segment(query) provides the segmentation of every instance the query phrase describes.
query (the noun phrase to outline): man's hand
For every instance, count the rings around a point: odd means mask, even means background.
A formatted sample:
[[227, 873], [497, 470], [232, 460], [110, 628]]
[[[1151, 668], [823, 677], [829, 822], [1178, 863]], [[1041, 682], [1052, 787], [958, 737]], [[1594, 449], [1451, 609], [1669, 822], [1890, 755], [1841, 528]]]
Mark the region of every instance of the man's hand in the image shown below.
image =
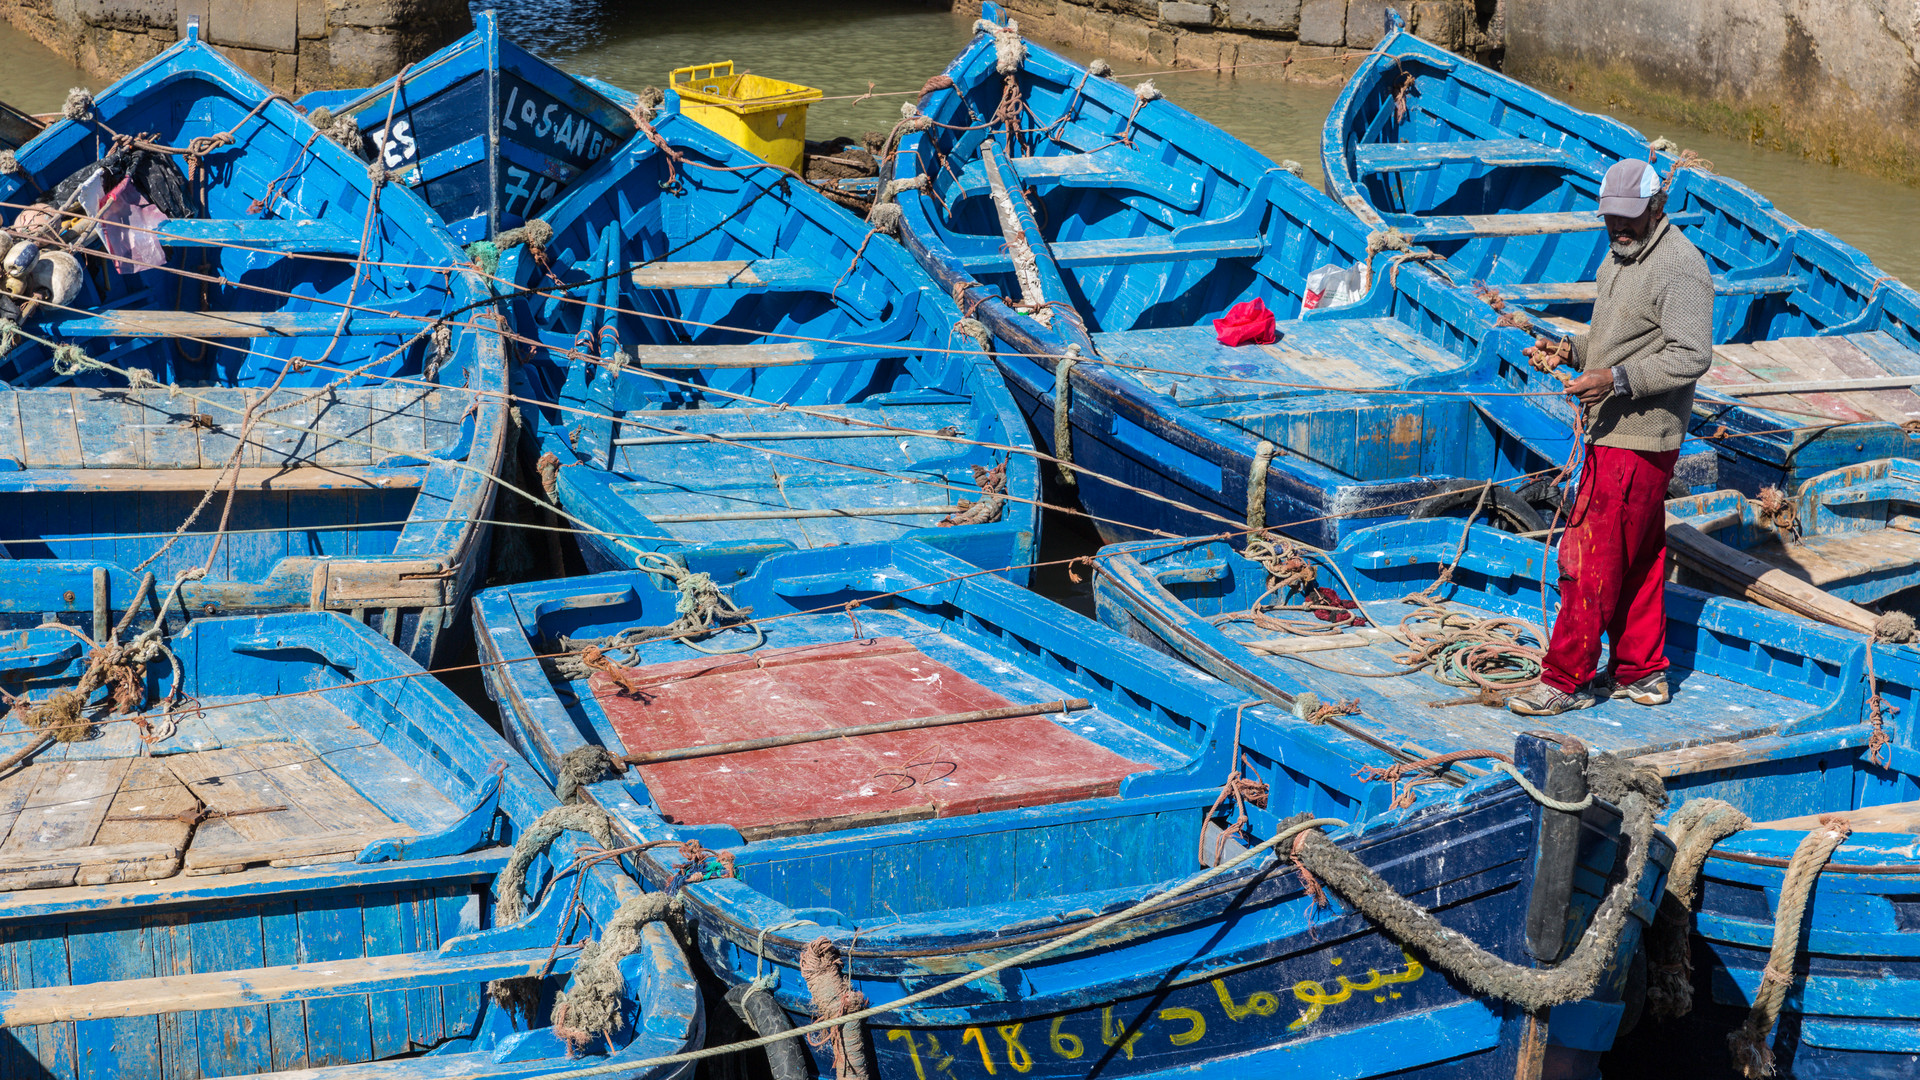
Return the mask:
[[1613, 378], [1610, 370], [1602, 370], [1584, 374], [1566, 384], [1565, 390], [1575, 395], [1588, 407], [1599, 403], [1611, 394], [1613, 389]]
[[1570, 359], [1570, 349], [1562, 342], [1543, 336], [1537, 336], [1535, 345], [1523, 350], [1523, 355], [1527, 357], [1535, 369], [1542, 372], [1550, 372], [1563, 363]]

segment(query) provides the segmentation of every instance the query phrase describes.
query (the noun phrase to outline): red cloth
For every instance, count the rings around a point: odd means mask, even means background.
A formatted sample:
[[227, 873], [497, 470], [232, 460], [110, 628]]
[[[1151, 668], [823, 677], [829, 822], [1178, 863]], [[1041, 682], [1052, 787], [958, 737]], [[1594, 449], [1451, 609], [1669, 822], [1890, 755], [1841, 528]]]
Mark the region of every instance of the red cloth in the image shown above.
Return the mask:
[[1598, 445], [1590, 448], [1568, 528], [1560, 543], [1560, 605], [1545, 660], [1543, 682], [1569, 694], [1595, 677], [1603, 632], [1611, 644], [1610, 671], [1619, 682], [1631, 682], [1669, 667], [1665, 654], [1664, 576], [1666, 541], [1664, 504], [1679, 451], [1647, 452]]
[[1212, 321], [1221, 345], [1236, 346], [1248, 344], [1272, 344], [1277, 340], [1275, 315], [1257, 298], [1235, 305], [1221, 318]]

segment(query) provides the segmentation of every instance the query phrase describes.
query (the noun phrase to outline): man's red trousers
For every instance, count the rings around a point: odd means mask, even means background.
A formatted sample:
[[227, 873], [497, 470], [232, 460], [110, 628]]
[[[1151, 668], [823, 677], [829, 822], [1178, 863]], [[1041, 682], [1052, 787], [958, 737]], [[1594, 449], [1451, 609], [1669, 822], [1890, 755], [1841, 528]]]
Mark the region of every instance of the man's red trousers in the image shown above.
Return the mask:
[[1647, 452], [1595, 445], [1588, 450], [1584, 473], [1559, 550], [1561, 601], [1545, 660], [1542, 681], [1570, 695], [1595, 677], [1603, 632], [1611, 643], [1610, 673], [1621, 683], [1632, 682], [1669, 667], [1665, 654], [1664, 576], [1666, 543], [1664, 505], [1679, 451]]

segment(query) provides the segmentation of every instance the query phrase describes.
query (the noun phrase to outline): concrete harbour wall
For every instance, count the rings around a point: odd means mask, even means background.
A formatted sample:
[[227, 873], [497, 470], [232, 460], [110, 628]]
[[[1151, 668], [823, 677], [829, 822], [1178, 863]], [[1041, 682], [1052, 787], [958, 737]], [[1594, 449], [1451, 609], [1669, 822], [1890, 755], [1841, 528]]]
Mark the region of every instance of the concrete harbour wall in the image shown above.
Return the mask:
[[[1151, 63], [1164, 68], [1232, 69], [1234, 77], [1340, 83], [1352, 72], [1356, 58], [1381, 38], [1386, 7], [1398, 9], [1419, 36], [1465, 54], [1493, 58], [1499, 46], [1495, 0], [1298, 0], [1212, 0], [1208, 2], [1161, 2], [1157, 0], [1005, 0], [1004, 5], [1027, 36], [1091, 50], [1117, 62]], [[957, 0], [956, 9], [978, 11], [978, 0]]]
[[1504, 0], [1507, 10], [1507, 72], [1561, 92], [1831, 163], [1911, 183], [1920, 182], [1920, 0], [1605, 0]]
[[198, 18], [202, 39], [220, 46], [237, 65], [289, 96], [317, 89], [363, 86], [386, 78], [472, 28], [467, 0], [0, 0], [0, 16], [106, 84], [163, 50], [184, 35], [190, 19]]

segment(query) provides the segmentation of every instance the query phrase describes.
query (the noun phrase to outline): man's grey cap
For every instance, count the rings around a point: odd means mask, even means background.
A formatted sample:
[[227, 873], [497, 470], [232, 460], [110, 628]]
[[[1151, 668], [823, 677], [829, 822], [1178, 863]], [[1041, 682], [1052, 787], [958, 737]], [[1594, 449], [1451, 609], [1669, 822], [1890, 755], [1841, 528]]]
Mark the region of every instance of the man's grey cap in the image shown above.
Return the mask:
[[1650, 199], [1659, 189], [1661, 181], [1657, 171], [1647, 162], [1637, 159], [1617, 161], [1607, 172], [1600, 189], [1598, 212], [1603, 215], [1633, 218], [1645, 212]]

